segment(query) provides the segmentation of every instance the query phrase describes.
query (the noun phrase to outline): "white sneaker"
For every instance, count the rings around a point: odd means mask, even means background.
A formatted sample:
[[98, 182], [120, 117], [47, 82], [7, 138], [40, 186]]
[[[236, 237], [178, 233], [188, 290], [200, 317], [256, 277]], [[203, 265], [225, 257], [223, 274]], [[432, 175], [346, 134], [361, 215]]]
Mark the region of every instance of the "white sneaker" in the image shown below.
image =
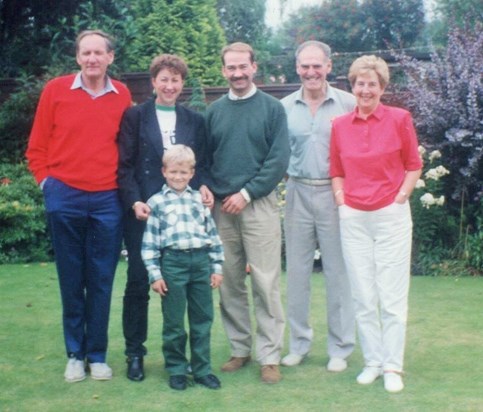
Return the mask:
[[290, 353], [284, 357], [281, 361], [282, 366], [289, 366], [289, 367], [298, 365], [304, 360], [305, 356], [306, 355], [302, 355], [291, 353]]
[[382, 375], [382, 369], [378, 367], [364, 367], [363, 371], [358, 375], [356, 379], [359, 384], [366, 385], [373, 383], [376, 379]]
[[105, 363], [89, 363], [89, 366], [92, 379], [97, 380], [108, 380], [112, 379], [112, 369]]
[[84, 380], [86, 376], [85, 369], [84, 361], [78, 360], [75, 358], [69, 358], [66, 367], [64, 375], [65, 380], [70, 383], [78, 382]]
[[384, 373], [384, 384], [385, 390], [392, 393], [396, 393], [402, 391], [404, 388], [404, 386], [401, 375], [397, 373], [393, 372], [388, 372]]
[[330, 358], [328, 363], [327, 366], [327, 370], [330, 372], [341, 372], [348, 368], [347, 367], [347, 361], [344, 359], [335, 357], [331, 357], [333, 358]]

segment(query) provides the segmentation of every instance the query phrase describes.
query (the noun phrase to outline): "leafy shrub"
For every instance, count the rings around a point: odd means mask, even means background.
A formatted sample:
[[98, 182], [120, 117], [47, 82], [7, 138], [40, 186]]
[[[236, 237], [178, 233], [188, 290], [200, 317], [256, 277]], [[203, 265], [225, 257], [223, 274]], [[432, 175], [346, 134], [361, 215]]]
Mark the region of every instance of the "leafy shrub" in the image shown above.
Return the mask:
[[443, 154], [452, 173], [445, 185], [445, 191], [455, 206], [459, 207], [458, 201], [464, 196], [472, 203], [482, 195], [483, 157], [483, 86], [481, 72], [483, 65], [483, 24], [478, 24], [471, 29], [454, 28], [450, 30], [446, 49], [432, 52], [431, 62], [419, 62], [404, 55], [397, 56], [407, 77], [407, 83], [404, 90], [405, 102], [414, 115], [415, 123], [421, 142], [431, 149], [439, 149]]
[[412, 271], [413, 275], [424, 275], [433, 274], [439, 263], [451, 257], [453, 246], [457, 241], [458, 235], [458, 227], [457, 220], [449, 214], [443, 190], [444, 180], [452, 173], [443, 166], [441, 152], [437, 150], [428, 153], [424, 147], [420, 145], [419, 152], [424, 164], [422, 177], [418, 181], [410, 201], [413, 220], [413, 248]]
[[481, 197], [478, 211], [475, 217], [475, 226], [471, 232], [469, 225], [467, 228], [467, 233], [465, 237], [463, 251], [463, 256], [468, 266], [476, 271], [477, 274], [483, 274], [483, 199]]
[[10, 95], [4, 103], [0, 107], [0, 163], [17, 163], [23, 160], [32, 123], [36, 107], [44, 82], [43, 80], [36, 80], [32, 77], [25, 77], [17, 79], [19, 85], [18, 90]]
[[50, 260], [52, 257], [50, 244], [47, 233], [42, 194], [33, 178], [28, 171], [25, 164], [21, 163], [13, 165], [0, 164], [0, 264], [7, 263]]

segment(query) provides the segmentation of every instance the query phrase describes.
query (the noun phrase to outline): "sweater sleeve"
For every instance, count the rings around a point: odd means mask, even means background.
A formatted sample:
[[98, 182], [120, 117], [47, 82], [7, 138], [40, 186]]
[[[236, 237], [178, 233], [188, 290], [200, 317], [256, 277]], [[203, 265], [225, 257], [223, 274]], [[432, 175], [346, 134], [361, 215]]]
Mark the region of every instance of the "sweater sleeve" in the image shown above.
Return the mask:
[[34, 176], [38, 184], [48, 176], [48, 149], [49, 143], [52, 133], [55, 106], [53, 102], [53, 83], [49, 82], [45, 87], [40, 97], [35, 116], [34, 121], [29, 140], [26, 156], [28, 160], [29, 168]]

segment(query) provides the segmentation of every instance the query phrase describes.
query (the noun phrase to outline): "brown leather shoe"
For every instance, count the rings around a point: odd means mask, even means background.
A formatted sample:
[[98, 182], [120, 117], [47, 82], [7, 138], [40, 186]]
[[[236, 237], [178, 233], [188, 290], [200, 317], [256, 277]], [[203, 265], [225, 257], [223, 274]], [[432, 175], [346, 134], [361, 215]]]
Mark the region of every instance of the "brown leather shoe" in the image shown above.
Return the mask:
[[246, 357], [231, 357], [221, 368], [222, 371], [227, 372], [233, 372], [239, 369], [244, 366], [251, 360], [251, 359], [250, 355]]
[[261, 379], [263, 382], [271, 384], [278, 383], [282, 378], [278, 365], [263, 365], [261, 368]]

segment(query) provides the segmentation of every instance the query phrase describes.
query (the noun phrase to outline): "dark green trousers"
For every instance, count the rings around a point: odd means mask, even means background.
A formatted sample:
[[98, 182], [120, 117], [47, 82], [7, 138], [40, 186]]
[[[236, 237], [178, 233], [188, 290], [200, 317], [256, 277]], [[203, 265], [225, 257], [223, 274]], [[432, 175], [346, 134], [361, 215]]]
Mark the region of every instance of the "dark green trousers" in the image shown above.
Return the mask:
[[[210, 264], [207, 249], [193, 249], [189, 251], [179, 251], [171, 249], [164, 249], [161, 264], [163, 277], [167, 284], [168, 292], [162, 299], [163, 327], [163, 343], [162, 348], [165, 361], [165, 367], [170, 375], [184, 375], [190, 362], [195, 377], [201, 377], [211, 373], [210, 356], [210, 336], [213, 319], [213, 306], [212, 289], [210, 285]], [[189, 339], [191, 354], [191, 360], [186, 359], [186, 346], [188, 335], [185, 329], [185, 316], [186, 310], [189, 326]]]

